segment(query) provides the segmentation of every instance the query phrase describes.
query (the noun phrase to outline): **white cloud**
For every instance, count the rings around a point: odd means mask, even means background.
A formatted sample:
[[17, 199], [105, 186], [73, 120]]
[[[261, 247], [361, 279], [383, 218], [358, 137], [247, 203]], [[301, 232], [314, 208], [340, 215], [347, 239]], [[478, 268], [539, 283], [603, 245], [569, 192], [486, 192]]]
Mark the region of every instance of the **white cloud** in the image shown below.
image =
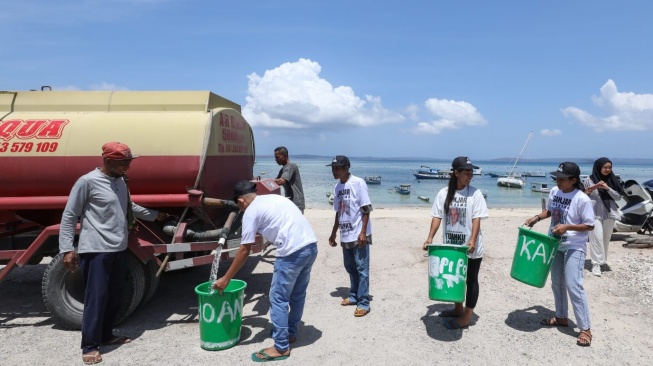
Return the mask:
[[600, 96], [592, 96], [592, 100], [596, 106], [605, 111], [606, 116], [596, 116], [586, 111], [576, 107], [571, 106], [563, 109], [562, 113], [567, 117], [573, 118], [582, 124], [592, 128], [597, 132], [601, 132], [605, 130], [620, 131], [641, 131], [653, 129], [653, 94], [637, 94], [630, 92], [619, 92], [616, 85], [613, 80], [609, 79], [600, 89]]
[[474, 106], [468, 102], [442, 99], [430, 98], [425, 103], [426, 109], [436, 118], [429, 122], [420, 122], [412, 132], [423, 133], [438, 134], [447, 129], [456, 129], [468, 126], [481, 126], [487, 124], [487, 122]]
[[262, 77], [253, 72], [248, 77], [248, 95], [242, 113], [252, 126], [262, 126], [270, 128], [290, 128], [297, 129], [314, 127], [351, 126], [372, 126], [388, 123], [403, 122], [405, 118], [400, 114], [384, 108], [379, 97], [367, 95], [363, 98], [357, 97], [351, 87], [345, 86], [333, 87], [327, 80], [320, 78], [321, 66], [316, 62], [306, 59], [300, 59], [296, 62], [285, 63], [274, 69], [266, 71]]
[[562, 134], [561, 130], [557, 129], [543, 129], [540, 131], [542, 136], [557, 136]]

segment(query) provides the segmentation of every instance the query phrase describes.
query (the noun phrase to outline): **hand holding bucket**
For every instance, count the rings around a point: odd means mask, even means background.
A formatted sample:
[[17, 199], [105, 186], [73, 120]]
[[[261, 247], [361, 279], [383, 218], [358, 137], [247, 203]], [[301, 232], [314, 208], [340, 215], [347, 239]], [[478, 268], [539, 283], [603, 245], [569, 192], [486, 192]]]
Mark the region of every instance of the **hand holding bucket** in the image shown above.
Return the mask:
[[550, 271], [552, 263], [558, 248], [560, 242], [555, 238], [519, 226], [519, 233], [511, 270], [510, 276], [519, 281], [532, 286], [540, 288], [544, 287]]
[[428, 244], [429, 261], [429, 299], [450, 302], [463, 302], [465, 297], [466, 289], [467, 267], [468, 263], [467, 252], [471, 249], [466, 245], [436, 244]]

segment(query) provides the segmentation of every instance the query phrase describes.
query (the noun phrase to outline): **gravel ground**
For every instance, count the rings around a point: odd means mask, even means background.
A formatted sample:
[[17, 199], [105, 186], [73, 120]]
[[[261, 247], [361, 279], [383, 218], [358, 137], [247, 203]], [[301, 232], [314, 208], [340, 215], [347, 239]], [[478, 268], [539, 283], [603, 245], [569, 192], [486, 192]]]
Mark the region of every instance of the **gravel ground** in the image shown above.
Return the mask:
[[[348, 288], [348, 278], [343, 268], [341, 250], [327, 245], [334, 214], [327, 210], [308, 210], [306, 214], [318, 235], [320, 252], [312, 273], [302, 326], [286, 365], [428, 365], [437, 364], [482, 365], [488, 364], [627, 365], [649, 364], [653, 358], [653, 320], [650, 309], [653, 298], [653, 249], [622, 248], [626, 235], [614, 234], [609, 256], [611, 269], [598, 278], [585, 271], [585, 286], [589, 299], [594, 341], [589, 349], [576, 346], [577, 331], [572, 312], [570, 328], [541, 328], [539, 320], [553, 315], [553, 299], [548, 283], [542, 290], [512, 280], [509, 274], [519, 226], [539, 209], [490, 209], [490, 218], [481, 223], [487, 246], [480, 273], [481, 294], [470, 329], [465, 331], [448, 331], [436, 313], [452, 305], [428, 300], [427, 261], [420, 247], [428, 232], [430, 220], [428, 208], [410, 209], [377, 209], [372, 213], [374, 240], [371, 257], [371, 276], [372, 312], [363, 318], [354, 318], [352, 308], [338, 305]], [[200, 349], [195, 286], [207, 280], [210, 270], [208, 266], [163, 274], [159, 289], [150, 302], [142, 306], [115, 331], [134, 338], [131, 344], [119, 347], [103, 347], [103, 365], [151, 365], [252, 364], [250, 353], [271, 345], [268, 292], [274, 251], [252, 257], [237, 277], [247, 282], [241, 342], [230, 349], [212, 352]], [[80, 332], [61, 330], [52, 322], [40, 296], [40, 283], [45, 264], [15, 269], [0, 286], [0, 365], [81, 365]], [[546, 223], [539, 223], [534, 229], [544, 232]], [[224, 264], [220, 270], [223, 274], [228, 265]]]

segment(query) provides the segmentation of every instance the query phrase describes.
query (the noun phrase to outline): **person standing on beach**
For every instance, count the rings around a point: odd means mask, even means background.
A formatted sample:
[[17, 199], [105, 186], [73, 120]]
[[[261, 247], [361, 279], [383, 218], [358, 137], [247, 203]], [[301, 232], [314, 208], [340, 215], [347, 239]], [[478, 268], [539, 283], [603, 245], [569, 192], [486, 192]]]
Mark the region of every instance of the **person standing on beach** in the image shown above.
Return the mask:
[[589, 235], [590, 245], [590, 254], [592, 265], [592, 274], [596, 276], [602, 276], [601, 266], [607, 266], [608, 248], [615, 222], [620, 217], [616, 200], [620, 199], [624, 192], [620, 181], [614, 174], [612, 170], [612, 163], [606, 156], [598, 159], [594, 162], [592, 174], [583, 181], [585, 192], [592, 201], [595, 216], [594, 229]]
[[285, 196], [291, 200], [300, 210], [303, 215], [305, 208], [305, 201], [301, 178], [298, 167], [296, 164], [290, 162], [288, 155], [288, 151], [286, 147], [281, 146], [276, 148], [274, 151], [275, 160], [277, 164], [282, 166], [275, 180], [277, 184], [284, 187]]
[[556, 178], [557, 186], [551, 189], [546, 209], [539, 214], [525, 221], [525, 225], [531, 227], [538, 222], [549, 217], [553, 217], [549, 227], [549, 236], [559, 239], [559, 247], [552, 264], [551, 273], [552, 288], [555, 304], [555, 317], [548, 319], [542, 319], [541, 324], [550, 327], [554, 326], [563, 327], [568, 327], [568, 296], [571, 301], [577, 324], [580, 331], [577, 340], [577, 345], [586, 347], [591, 345], [592, 337], [588, 300], [583, 285], [583, 271], [586, 254], [586, 244], [589, 234], [594, 228], [595, 218], [591, 200], [584, 192], [585, 188], [580, 180], [580, 170], [577, 164], [570, 162], [564, 162], [559, 165], [557, 171], [549, 173]]
[[287, 199], [276, 194], [256, 195], [256, 184], [249, 181], [239, 181], [235, 186], [233, 199], [243, 213], [241, 236], [241, 244], [231, 265], [224, 276], [214, 282], [213, 287], [222, 293], [234, 276], [245, 263], [249, 255], [257, 233], [261, 235], [276, 247], [276, 256], [269, 295], [270, 305], [270, 319], [273, 327], [272, 332], [274, 346], [253, 353], [250, 358], [256, 362], [263, 362], [287, 359], [290, 355], [290, 343], [295, 342], [299, 324], [303, 314], [307, 289], [313, 264], [317, 257], [317, 238], [308, 221], [294, 204]]
[[372, 210], [372, 206], [365, 181], [349, 172], [350, 162], [346, 156], [338, 155], [326, 166], [330, 166], [334, 177], [338, 181], [334, 189], [334, 198], [333, 207], [336, 212], [332, 233], [329, 239], [329, 244], [333, 247], [337, 247], [336, 236], [338, 229], [340, 229], [340, 239], [343, 255], [344, 266], [350, 277], [350, 290], [347, 298], [341, 301], [342, 306], [355, 305], [354, 317], [361, 317], [370, 313], [369, 278], [370, 246], [372, 242], [372, 229], [369, 216]]
[[478, 300], [479, 294], [478, 276], [484, 251], [483, 237], [480, 226], [482, 219], [489, 217], [486, 203], [481, 191], [470, 185], [473, 175], [473, 169], [479, 168], [472, 164], [468, 157], [457, 157], [452, 162], [452, 173], [449, 180], [448, 187], [441, 189], [436, 196], [431, 212], [432, 219], [427, 239], [423, 244], [423, 249], [427, 250], [439, 228], [443, 219], [446, 215], [445, 226], [443, 232], [443, 244], [466, 245], [470, 248], [467, 253], [468, 259], [465, 306], [461, 303], [455, 303], [454, 309], [441, 312], [438, 316], [452, 319], [446, 319], [444, 324], [449, 330], [462, 329], [467, 329]]
[[[59, 250], [63, 255], [63, 263], [67, 270], [74, 271], [81, 267], [84, 289], [84, 305], [82, 319], [82, 359], [85, 364], [95, 364], [103, 361], [98, 347], [105, 345], [118, 345], [130, 343], [131, 339], [114, 335], [113, 328], [120, 308], [128, 265], [128, 228], [133, 217], [144, 219], [149, 221], [164, 220], [168, 215], [162, 212], [147, 209], [131, 202], [124, 177], [134, 157], [127, 145], [117, 142], [109, 142], [102, 146], [103, 165], [79, 178], [75, 183], [71, 191], [62, 216], [59, 239]], [[78, 219], [81, 227], [78, 241], [75, 245], [75, 235]]]

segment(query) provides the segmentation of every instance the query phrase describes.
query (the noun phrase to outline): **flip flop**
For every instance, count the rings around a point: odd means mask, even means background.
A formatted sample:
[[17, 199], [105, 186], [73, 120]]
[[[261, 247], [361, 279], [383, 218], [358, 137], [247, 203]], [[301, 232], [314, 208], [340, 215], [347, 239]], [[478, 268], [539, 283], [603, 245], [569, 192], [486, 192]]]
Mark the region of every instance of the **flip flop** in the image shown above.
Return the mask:
[[557, 317], [553, 317], [551, 318], [545, 318], [541, 320], [540, 324], [549, 327], [555, 327], [553, 326], [562, 327], [568, 327], [568, 324], [564, 324], [559, 321]]
[[[265, 352], [265, 349], [261, 349], [260, 351], [252, 353], [251, 357], [252, 361], [257, 362], [261, 362], [278, 361], [287, 359], [291, 355], [287, 355], [275, 357], [271, 356]], [[257, 357], [257, 354], [264, 356], [265, 357], [261, 358]]]
[[445, 310], [441, 312], [439, 312], [438, 317], [449, 318], [458, 318], [462, 315], [457, 314], [454, 310]]
[[348, 306], [355, 305], [358, 303], [350, 301], [349, 298], [346, 298], [342, 300], [340, 304], [342, 306]]
[[469, 324], [463, 326], [459, 325], [457, 321], [455, 319], [451, 318], [450, 319], [446, 319], [444, 322], [445, 327], [449, 330], [466, 330], [469, 328]]
[[357, 317], [362, 317], [368, 314], [371, 310], [372, 309], [368, 309], [356, 308], [355, 313], [354, 311], [354, 316]]
[[102, 362], [102, 358], [100, 352], [97, 350], [82, 354], [82, 359], [84, 363], [84, 364], [88, 365], [95, 364]]
[[132, 342], [132, 339], [126, 337], [118, 336], [114, 336], [109, 340], [100, 344], [101, 346], [118, 345], [122, 345], [127, 344]]

